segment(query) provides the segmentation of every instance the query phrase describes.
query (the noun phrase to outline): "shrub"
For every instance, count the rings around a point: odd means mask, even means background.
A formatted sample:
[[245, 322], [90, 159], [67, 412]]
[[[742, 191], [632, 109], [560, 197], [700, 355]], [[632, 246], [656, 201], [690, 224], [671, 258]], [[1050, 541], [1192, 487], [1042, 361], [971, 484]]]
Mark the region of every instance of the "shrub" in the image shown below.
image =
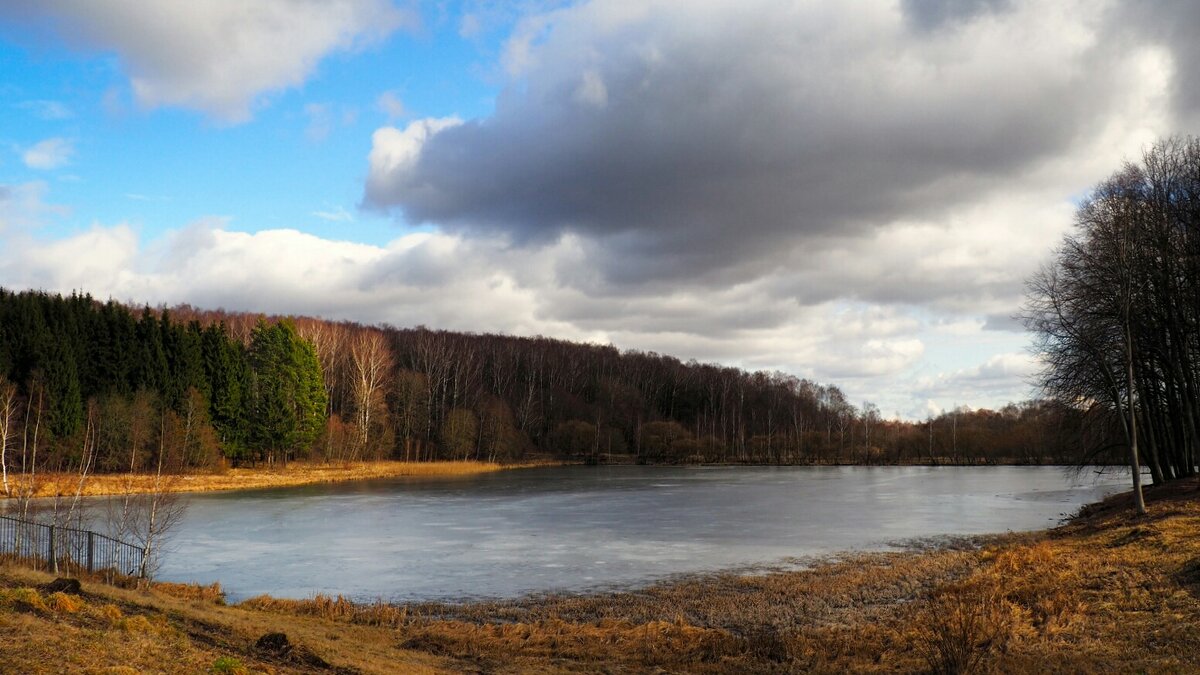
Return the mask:
[[210, 671], [213, 675], [248, 675], [249, 671], [247, 667], [241, 663], [239, 659], [229, 656], [223, 656], [216, 659], [211, 666]]
[[152, 633], [156, 632], [154, 627], [145, 616], [139, 615], [135, 615], [118, 621], [120, 628], [130, 633]]
[[162, 593], [176, 598], [220, 605], [225, 605], [225, 593], [218, 582], [208, 585], [193, 583], [182, 583], [154, 582], [153, 588]]
[[100, 614], [111, 623], [116, 623], [122, 619], [123, 619], [123, 613], [118, 607], [112, 604], [105, 604], [100, 609]]
[[69, 595], [62, 592], [55, 592], [48, 599], [49, 606], [56, 612], [73, 614], [78, 612], [84, 605], [84, 601], [78, 597]]
[[45, 612], [49, 610], [38, 590], [32, 588], [22, 587], [0, 592], [0, 604], [8, 605], [19, 611]]
[[993, 585], [980, 583], [963, 582], [943, 587], [924, 603], [917, 614], [917, 634], [915, 647], [932, 672], [942, 675], [966, 675], [977, 672], [988, 655], [1008, 642], [1013, 632], [1013, 619], [1012, 608]]

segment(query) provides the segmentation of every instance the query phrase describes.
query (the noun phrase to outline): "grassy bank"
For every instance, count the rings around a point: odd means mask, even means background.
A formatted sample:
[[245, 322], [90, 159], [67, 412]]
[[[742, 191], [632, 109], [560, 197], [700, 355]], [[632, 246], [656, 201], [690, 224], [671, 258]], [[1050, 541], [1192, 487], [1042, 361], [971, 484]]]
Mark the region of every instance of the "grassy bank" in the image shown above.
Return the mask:
[[[420, 477], [462, 476], [543, 465], [538, 463], [514, 464], [468, 461], [409, 462], [396, 461], [371, 461], [335, 464], [292, 462], [282, 466], [229, 469], [219, 473], [191, 474], [167, 477], [163, 483], [168, 491], [183, 492], [201, 492], [297, 486], [312, 484], [411, 476]], [[149, 492], [154, 485], [155, 476], [148, 474], [91, 474], [83, 483], [82, 495], [91, 496]], [[50, 474], [37, 475], [37, 497], [47, 497], [57, 494], [74, 495], [81, 481], [77, 474]]]
[[[1089, 508], [1065, 526], [1040, 533], [991, 537], [930, 550], [856, 555], [828, 561], [806, 571], [746, 576], [723, 574], [681, 580], [636, 591], [582, 596], [547, 596], [502, 603], [391, 605], [357, 605], [338, 599], [283, 600], [260, 597], [230, 608], [214, 603], [212, 590], [165, 586], [147, 591], [127, 591], [87, 583], [79, 605], [34, 588], [50, 577], [11, 568], [0, 569], [0, 657], [19, 673], [124, 666], [141, 669], [175, 663], [177, 672], [203, 672], [221, 659], [258, 672], [526, 672], [930, 672], [1195, 672], [1200, 670], [1200, 494], [1192, 482], [1150, 491], [1151, 516], [1134, 520], [1124, 495]], [[254, 647], [261, 634], [281, 630], [296, 646], [286, 657]]]

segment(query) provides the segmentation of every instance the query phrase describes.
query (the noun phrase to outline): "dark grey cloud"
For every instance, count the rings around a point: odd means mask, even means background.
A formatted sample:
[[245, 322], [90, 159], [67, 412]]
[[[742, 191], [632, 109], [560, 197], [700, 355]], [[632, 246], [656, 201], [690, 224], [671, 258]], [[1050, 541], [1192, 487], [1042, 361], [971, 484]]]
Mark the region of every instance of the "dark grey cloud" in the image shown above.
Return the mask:
[[[491, 116], [440, 129], [403, 149], [403, 161], [373, 162], [363, 202], [370, 207], [395, 210], [412, 223], [434, 223], [448, 231], [506, 235], [519, 245], [552, 241], [568, 232], [595, 242], [592, 264], [606, 284], [638, 285], [665, 280], [725, 285], [760, 275], [822, 236], [869, 234], [898, 220], [930, 218], [1011, 182], [1099, 134], [1121, 92], [1108, 67], [1113, 55], [1088, 45], [1056, 40], [1061, 27], [1031, 7], [982, 2], [949, 11], [946, 5], [908, 3], [918, 20], [883, 2], [869, 9], [839, 5], [654, 4], [640, 12], [600, 1], [557, 13], [522, 54], [528, 55]], [[939, 31], [912, 30], [911, 21], [944, 23]], [[373, 159], [387, 151], [377, 137]]]
[[933, 30], [949, 24], [972, 20], [980, 16], [1011, 9], [1013, 0], [903, 0], [902, 5], [905, 16], [914, 27], [924, 30]]
[[987, 316], [983, 328], [990, 331], [1007, 331], [1020, 333], [1025, 331], [1024, 323], [1015, 313], [1009, 314], [992, 314]]

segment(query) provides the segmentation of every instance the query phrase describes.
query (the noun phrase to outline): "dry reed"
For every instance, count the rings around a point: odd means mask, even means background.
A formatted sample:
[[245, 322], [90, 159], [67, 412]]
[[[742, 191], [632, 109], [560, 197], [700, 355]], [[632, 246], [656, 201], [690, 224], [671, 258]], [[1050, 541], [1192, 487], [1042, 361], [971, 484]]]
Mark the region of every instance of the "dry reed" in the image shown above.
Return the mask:
[[[286, 487], [314, 484], [404, 477], [445, 477], [466, 476], [505, 470], [549, 465], [545, 463], [502, 464], [489, 462], [461, 461], [410, 462], [381, 460], [377, 461], [331, 464], [293, 462], [285, 466], [228, 469], [221, 472], [186, 474], [171, 482], [168, 489], [177, 492], [201, 492]], [[81, 495], [93, 496], [150, 492], [155, 482], [153, 474], [93, 474], [85, 481]], [[79, 477], [74, 474], [45, 473], [38, 478], [36, 496], [73, 495], [79, 487]]]

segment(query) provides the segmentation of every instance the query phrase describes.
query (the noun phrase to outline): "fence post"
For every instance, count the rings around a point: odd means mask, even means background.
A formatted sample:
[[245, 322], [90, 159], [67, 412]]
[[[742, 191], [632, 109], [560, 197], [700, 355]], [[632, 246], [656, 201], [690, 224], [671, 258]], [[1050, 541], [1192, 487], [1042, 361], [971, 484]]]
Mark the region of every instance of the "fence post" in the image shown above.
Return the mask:
[[94, 571], [94, 532], [90, 530], [87, 533], [88, 546], [86, 562], [88, 572], [91, 573]]
[[58, 569], [56, 551], [56, 544], [55, 540], [56, 536], [56, 527], [52, 523], [49, 527], [48, 561], [50, 566], [50, 570], [54, 573], [58, 573]]

